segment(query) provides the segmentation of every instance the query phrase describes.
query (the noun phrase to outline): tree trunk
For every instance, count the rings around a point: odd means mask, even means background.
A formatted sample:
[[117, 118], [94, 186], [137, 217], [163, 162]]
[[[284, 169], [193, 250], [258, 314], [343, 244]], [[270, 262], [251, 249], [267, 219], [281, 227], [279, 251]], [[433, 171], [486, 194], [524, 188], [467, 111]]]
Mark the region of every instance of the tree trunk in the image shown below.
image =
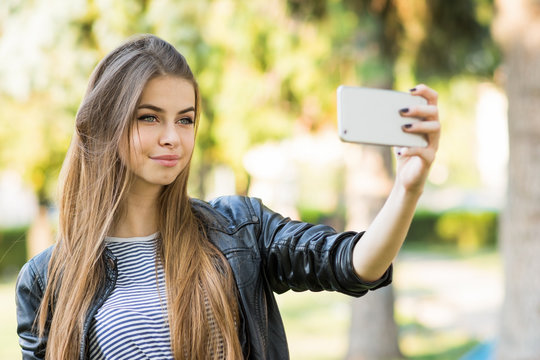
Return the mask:
[[502, 308], [501, 324], [496, 346], [497, 359], [538, 359], [540, 355], [540, 276], [540, 263], [537, 258], [540, 252], [540, 79], [540, 2], [531, 0], [499, 0], [498, 5], [499, 14], [493, 31], [503, 47], [506, 70], [506, 87], [508, 98], [509, 156], [507, 203], [505, 210], [502, 215], [500, 241], [504, 265], [505, 279], [505, 298]]
[[[389, 194], [393, 183], [393, 171], [392, 154], [389, 147], [352, 145], [346, 155], [346, 174], [347, 228], [360, 230], [367, 228], [381, 208]], [[394, 317], [394, 295], [392, 285], [384, 289], [380, 289], [352, 302], [352, 319], [347, 360], [385, 360], [402, 358], [399, 347], [397, 326]], [[399, 44], [402, 39], [403, 28], [395, 1], [355, 1], [346, 2], [361, 17], [367, 10], [370, 18], [377, 22], [377, 29], [372, 35], [373, 49], [361, 49], [363, 53], [373, 51], [370, 56], [385, 70], [375, 77], [370, 74], [364, 80], [363, 86], [387, 89], [393, 88], [395, 78], [394, 67], [399, 54]], [[359, 38], [363, 38], [366, 34], [359, 34]]]
[[[346, 186], [347, 218], [347, 229], [358, 230], [366, 229], [382, 206], [388, 195], [392, 185], [392, 164], [391, 153], [387, 147], [361, 146], [352, 144], [347, 146], [345, 154], [346, 162]], [[401, 358], [398, 343], [398, 337], [397, 326], [394, 320], [394, 297], [392, 285], [372, 292], [361, 298], [352, 300], [352, 315], [347, 360], [384, 360]]]
[[40, 204], [35, 218], [32, 223], [27, 235], [27, 257], [31, 258], [48, 247], [53, 243], [51, 226], [48, 219], [48, 211], [47, 206]]

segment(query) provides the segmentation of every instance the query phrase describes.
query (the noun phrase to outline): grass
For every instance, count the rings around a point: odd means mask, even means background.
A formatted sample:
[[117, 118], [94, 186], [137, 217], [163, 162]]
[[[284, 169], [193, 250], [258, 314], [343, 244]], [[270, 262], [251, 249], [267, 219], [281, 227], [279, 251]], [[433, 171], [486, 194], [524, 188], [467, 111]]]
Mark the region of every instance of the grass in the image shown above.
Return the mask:
[[[333, 360], [344, 359], [347, 353], [350, 309], [350, 299], [343, 295], [331, 293], [291, 293], [277, 296], [288, 337], [291, 359], [296, 360]], [[458, 359], [479, 343], [476, 339], [468, 337], [462, 332], [453, 330], [445, 331], [435, 331], [412, 319], [397, 318], [400, 331], [400, 347], [407, 360], [453, 360]]]
[[283, 319], [288, 339], [291, 359], [298, 360], [336, 360], [344, 358], [347, 350], [348, 332], [350, 320], [350, 298], [342, 294], [325, 292], [316, 293], [308, 292], [297, 293], [293, 292], [289, 292], [276, 296]]
[[18, 340], [16, 332], [16, 315], [14, 291], [15, 281], [11, 280], [12, 281], [2, 282], [0, 284], [0, 359], [17, 359], [21, 358], [20, 349], [18, 344]]
[[[485, 312], [486, 308], [496, 311], [496, 301], [492, 299], [501, 297], [500, 275], [501, 267], [499, 256], [494, 248], [468, 253], [456, 251], [454, 247], [445, 246], [429, 247], [413, 246], [404, 249], [396, 264], [394, 276], [394, 284], [396, 295], [395, 312], [399, 330], [400, 349], [408, 360], [452, 360], [459, 359], [486, 338], [494, 329], [481, 318], [479, 322], [483, 324], [482, 328], [471, 327], [470, 320], [480, 314], [494, 320], [490, 313]], [[289, 293], [277, 296], [283, 318], [289, 342], [291, 358], [295, 360], [319, 359], [323, 360], [344, 359], [347, 351], [350, 311], [350, 299], [346, 296], [333, 293]], [[480, 292], [478, 287], [479, 281], [484, 281], [484, 286]], [[482, 294], [489, 297], [490, 301], [482, 298]]]
[[[397, 295], [396, 308], [396, 318], [400, 331], [400, 348], [408, 360], [451, 360], [458, 359], [479, 343], [482, 339], [460, 327], [458, 314], [451, 319], [444, 317], [438, 320], [436, 316], [446, 315], [447, 308], [441, 307], [439, 312], [418, 312], [440, 304], [442, 295], [442, 303], [457, 311], [460, 303], [445, 291], [462, 292], [469, 290], [457, 286], [446, 279], [435, 288], [428, 277], [423, 279], [420, 275], [424, 272], [430, 272], [433, 266], [449, 267], [454, 274], [459, 275], [459, 270], [473, 277], [477, 274], [492, 274], [500, 271], [500, 261], [494, 249], [466, 255], [449, 251], [436, 251], [405, 248], [402, 257], [396, 264], [394, 283]], [[290, 348], [291, 360], [333, 360], [344, 359], [347, 351], [350, 316], [350, 298], [342, 294], [325, 292], [319, 293], [304, 292], [300, 293], [289, 292], [276, 296], [282, 314]], [[21, 357], [16, 333], [14, 291], [14, 280], [0, 282], [0, 359], [16, 359]], [[458, 324], [443, 323], [448, 320], [455, 320]]]
[[475, 339], [456, 329], [445, 331], [436, 331], [423, 325], [414, 319], [410, 319], [406, 320], [401, 318], [398, 322], [400, 329], [400, 347], [404, 354], [406, 354], [407, 359], [414, 360], [453, 360], [458, 359], [480, 343]]

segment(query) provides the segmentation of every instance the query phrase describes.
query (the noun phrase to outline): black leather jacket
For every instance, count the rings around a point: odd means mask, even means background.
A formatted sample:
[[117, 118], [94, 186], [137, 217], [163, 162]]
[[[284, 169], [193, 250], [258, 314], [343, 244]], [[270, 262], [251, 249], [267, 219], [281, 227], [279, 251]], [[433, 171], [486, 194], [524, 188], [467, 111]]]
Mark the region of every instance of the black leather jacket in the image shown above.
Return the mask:
[[[353, 232], [337, 233], [330, 227], [293, 221], [269, 210], [258, 199], [236, 196], [219, 198], [209, 203], [198, 200], [192, 202], [194, 209], [207, 225], [209, 239], [222, 251], [230, 263], [238, 289], [241, 318], [240, 337], [245, 359], [289, 359], [289, 354], [284, 329], [273, 292], [282, 293], [288, 290], [301, 291], [306, 290], [319, 291], [324, 290], [337, 291], [357, 297], [391, 283], [392, 267], [378, 281], [369, 283], [363, 282], [355, 275], [352, 265], [352, 248], [362, 234]], [[52, 247], [32, 259], [21, 269], [16, 286], [18, 333], [24, 359], [44, 359], [47, 337], [39, 338], [32, 327], [47, 281], [47, 266], [52, 251]], [[104, 259], [107, 265], [107, 276], [87, 316], [80, 346], [80, 359], [88, 359], [87, 335], [93, 316], [113, 290], [117, 276], [114, 256], [105, 250]]]

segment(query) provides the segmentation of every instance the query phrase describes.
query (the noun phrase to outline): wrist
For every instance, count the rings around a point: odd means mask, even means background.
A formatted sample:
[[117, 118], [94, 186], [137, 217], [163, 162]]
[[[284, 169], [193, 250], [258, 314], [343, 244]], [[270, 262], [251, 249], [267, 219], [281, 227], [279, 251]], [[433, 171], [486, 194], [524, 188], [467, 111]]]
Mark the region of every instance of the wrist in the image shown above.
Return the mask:
[[396, 181], [394, 185], [393, 192], [404, 201], [418, 201], [423, 193], [424, 189], [423, 185], [419, 186], [406, 186]]

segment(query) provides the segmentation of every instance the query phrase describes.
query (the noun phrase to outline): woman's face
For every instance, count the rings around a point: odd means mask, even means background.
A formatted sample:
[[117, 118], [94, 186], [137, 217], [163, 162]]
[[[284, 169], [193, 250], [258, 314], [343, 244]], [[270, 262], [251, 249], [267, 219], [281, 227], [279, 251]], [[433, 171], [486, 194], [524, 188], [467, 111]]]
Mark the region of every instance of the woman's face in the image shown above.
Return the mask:
[[195, 95], [193, 85], [188, 81], [178, 77], [170, 76], [159, 76], [148, 81], [142, 93], [141, 99], [137, 106], [131, 137], [131, 144], [128, 156], [121, 157], [135, 176], [135, 187], [159, 187], [172, 183], [188, 164], [194, 147], [195, 127]]

